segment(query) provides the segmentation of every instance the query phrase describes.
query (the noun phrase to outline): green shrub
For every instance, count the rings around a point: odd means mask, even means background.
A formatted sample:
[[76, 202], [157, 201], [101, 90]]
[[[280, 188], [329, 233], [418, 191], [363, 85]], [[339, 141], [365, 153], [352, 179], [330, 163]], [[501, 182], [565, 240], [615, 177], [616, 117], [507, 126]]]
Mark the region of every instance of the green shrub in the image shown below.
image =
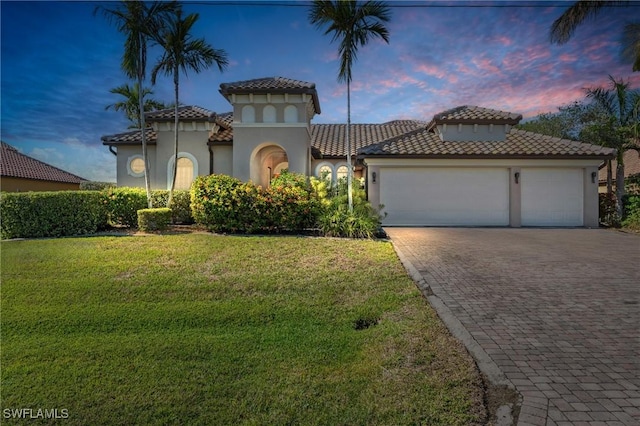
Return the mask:
[[137, 211], [138, 221], [138, 229], [142, 231], [151, 231], [166, 230], [171, 222], [172, 218], [172, 212], [170, 208], [162, 208], [142, 209]]
[[[194, 221], [192, 215], [190, 203], [191, 205], [190, 191], [186, 190], [174, 190], [171, 209], [172, 213], [172, 223], [177, 224], [192, 224]], [[167, 206], [169, 191], [167, 190], [154, 190], [152, 193], [152, 202], [154, 207], [165, 207]]]
[[599, 193], [599, 220], [601, 225], [607, 227], [619, 227], [621, 223], [621, 219], [618, 214], [616, 208], [616, 203], [617, 203], [615, 194]]
[[89, 234], [107, 227], [107, 202], [104, 193], [96, 191], [60, 191], [52, 192], [2, 193], [0, 197], [0, 213], [1, 219], [0, 232], [2, 239], [15, 238], [59, 237], [63, 236]]
[[318, 221], [319, 228], [323, 235], [329, 236], [355, 238], [372, 238], [381, 233], [381, 221], [382, 217], [378, 211], [372, 207], [370, 203], [366, 200], [366, 194], [364, 190], [355, 186], [353, 189], [353, 211], [350, 212], [348, 206], [348, 195], [346, 187], [346, 183], [339, 183], [333, 190], [334, 196], [329, 199], [329, 204], [320, 217]]
[[146, 192], [145, 189], [141, 188], [117, 187], [119, 188], [111, 188], [107, 189], [106, 193], [108, 204], [108, 216], [109, 220], [112, 225], [118, 225], [130, 227], [136, 227], [138, 219], [137, 214], [137, 210], [148, 208]]
[[623, 200], [624, 204], [625, 217], [622, 222], [622, 226], [632, 229], [636, 230], [640, 230], [640, 194], [627, 194]]
[[271, 226], [276, 230], [287, 231], [298, 231], [315, 227], [319, 216], [323, 213], [323, 205], [320, 195], [307, 177], [301, 174], [284, 171], [280, 175], [273, 179], [270, 186], [265, 192], [268, 204], [268, 215]]
[[197, 177], [191, 188], [191, 201], [192, 215], [196, 223], [206, 226], [210, 230], [216, 232], [251, 232], [257, 230], [261, 217], [260, 212], [251, 211], [256, 207], [256, 198], [259, 190], [251, 183], [245, 183], [228, 175], [213, 175]]
[[197, 178], [191, 190], [191, 203], [193, 219], [198, 223], [215, 232], [243, 233], [299, 231], [315, 226], [323, 205], [305, 176], [285, 172], [273, 180], [270, 188], [264, 189], [250, 182], [244, 183], [237, 179], [224, 175], [213, 175]]
[[100, 191], [105, 190], [111, 188], [115, 188], [117, 185], [114, 183], [107, 182], [87, 181], [82, 181], [79, 186], [80, 190], [87, 190]]

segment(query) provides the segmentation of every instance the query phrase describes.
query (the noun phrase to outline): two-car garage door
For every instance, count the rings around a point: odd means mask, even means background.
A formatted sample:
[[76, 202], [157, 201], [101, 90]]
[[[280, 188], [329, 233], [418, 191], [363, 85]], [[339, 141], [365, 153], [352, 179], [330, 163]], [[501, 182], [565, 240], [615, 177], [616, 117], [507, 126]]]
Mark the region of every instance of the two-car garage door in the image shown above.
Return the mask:
[[[380, 170], [380, 201], [387, 215], [383, 222], [386, 225], [419, 226], [510, 226], [510, 212], [518, 203], [520, 207], [522, 226], [583, 226], [583, 171], [579, 168], [556, 169], [552, 168], [522, 168], [519, 177], [520, 191], [510, 192], [510, 172], [508, 168], [492, 167], [418, 167], [396, 168], [386, 167]], [[519, 195], [519, 200], [513, 200], [514, 194]]]

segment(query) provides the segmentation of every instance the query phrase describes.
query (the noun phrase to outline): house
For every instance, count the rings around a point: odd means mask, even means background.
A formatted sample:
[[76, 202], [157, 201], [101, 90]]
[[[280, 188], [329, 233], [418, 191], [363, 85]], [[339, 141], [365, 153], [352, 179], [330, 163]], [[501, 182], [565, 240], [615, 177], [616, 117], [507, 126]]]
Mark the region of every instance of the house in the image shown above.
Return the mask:
[[0, 190], [9, 192], [42, 191], [78, 190], [81, 182], [87, 180], [21, 153], [14, 147], [4, 142], [1, 142], [0, 171]]
[[[351, 126], [352, 156], [356, 161], [355, 175], [364, 179], [369, 199], [373, 205], [384, 205], [384, 225], [444, 226], [598, 226], [598, 167], [614, 153], [610, 149], [519, 130], [512, 128], [522, 119], [521, 115], [475, 106], [462, 106], [438, 114], [429, 122], [417, 120], [398, 120], [380, 124], [355, 124]], [[188, 188], [196, 176], [214, 173], [230, 175], [262, 185], [268, 185], [271, 177], [285, 168], [305, 175], [325, 176], [334, 181], [347, 173], [344, 124], [312, 124], [313, 117], [321, 112], [315, 84], [281, 77], [274, 77], [220, 84], [220, 92], [231, 104], [232, 112], [218, 114], [199, 107], [187, 106], [179, 108], [180, 151], [178, 155], [176, 188]], [[150, 173], [153, 188], [168, 188], [170, 172], [176, 159], [173, 155], [173, 109], [147, 113]], [[144, 186], [144, 164], [142, 160], [139, 131], [104, 136], [102, 140], [117, 157], [117, 183], [121, 186]]]
[[[633, 150], [629, 150], [624, 153], [623, 159], [625, 170], [624, 169], [625, 180], [632, 178], [633, 179], [637, 179], [640, 183], [640, 152]], [[603, 164], [600, 169], [599, 174], [599, 193], [607, 193], [607, 168], [606, 164]], [[615, 188], [617, 163], [616, 159], [611, 161], [612, 180], [613, 188]]]

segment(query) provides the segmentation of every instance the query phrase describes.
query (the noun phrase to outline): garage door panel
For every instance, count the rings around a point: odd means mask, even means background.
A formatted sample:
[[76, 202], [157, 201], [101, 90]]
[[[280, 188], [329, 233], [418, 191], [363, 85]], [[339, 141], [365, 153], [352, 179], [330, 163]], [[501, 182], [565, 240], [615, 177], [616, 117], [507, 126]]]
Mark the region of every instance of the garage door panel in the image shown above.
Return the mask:
[[583, 226], [584, 197], [583, 190], [584, 185], [583, 170], [579, 168], [567, 169], [537, 168], [521, 169], [521, 222], [523, 226]]
[[384, 221], [384, 225], [473, 226], [505, 226], [509, 224], [509, 202], [508, 173], [507, 169], [497, 168], [431, 168], [427, 169], [415, 168], [390, 168], [381, 170], [380, 189], [380, 200], [385, 207], [384, 211], [388, 214]]

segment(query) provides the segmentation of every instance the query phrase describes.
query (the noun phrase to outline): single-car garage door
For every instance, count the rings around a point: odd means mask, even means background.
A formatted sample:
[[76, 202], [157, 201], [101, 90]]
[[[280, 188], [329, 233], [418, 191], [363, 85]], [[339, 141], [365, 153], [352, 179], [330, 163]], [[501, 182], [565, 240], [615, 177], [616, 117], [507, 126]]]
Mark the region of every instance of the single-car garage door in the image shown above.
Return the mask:
[[522, 168], [521, 173], [521, 226], [583, 226], [583, 215], [584, 203], [583, 199], [584, 173], [582, 168], [561, 169], [547, 168]]
[[388, 168], [380, 168], [380, 202], [388, 216], [383, 221], [383, 225], [424, 226], [509, 226], [509, 174], [507, 168], [464, 168], [460, 167], [422, 168]]

